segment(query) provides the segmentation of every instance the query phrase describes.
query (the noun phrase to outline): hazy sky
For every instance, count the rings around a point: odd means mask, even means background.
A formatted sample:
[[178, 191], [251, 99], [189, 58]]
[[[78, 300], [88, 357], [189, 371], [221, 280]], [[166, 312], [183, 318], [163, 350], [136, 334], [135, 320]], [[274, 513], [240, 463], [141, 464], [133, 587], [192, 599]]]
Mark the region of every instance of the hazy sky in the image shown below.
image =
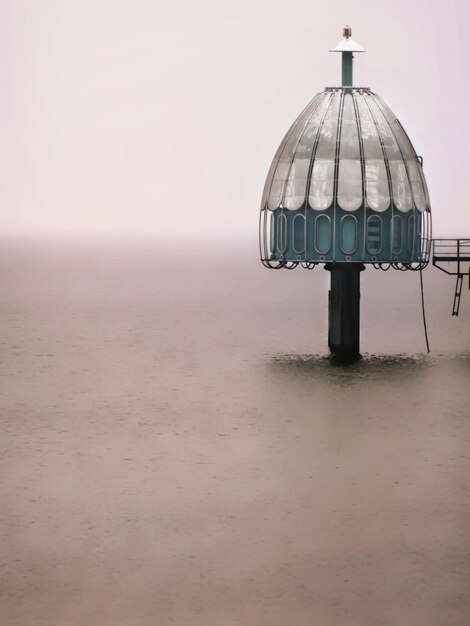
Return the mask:
[[317, 91], [340, 82], [340, 55], [327, 52], [340, 40], [343, 25], [352, 24], [354, 37], [368, 52], [355, 58], [355, 85], [368, 87], [380, 94], [404, 125], [418, 153], [422, 155], [433, 207], [434, 236], [470, 236], [470, 163], [466, 146], [470, 143], [468, 33], [470, 10], [468, 0], [397, 1], [363, 0], [222, 0], [161, 2], [157, 0], [2, 0], [0, 7], [0, 78], [2, 85], [0, 106], [1, 232], [143, 232], [153, 235], [256, 235], [261, 192], [272, 157], [289, 125]]

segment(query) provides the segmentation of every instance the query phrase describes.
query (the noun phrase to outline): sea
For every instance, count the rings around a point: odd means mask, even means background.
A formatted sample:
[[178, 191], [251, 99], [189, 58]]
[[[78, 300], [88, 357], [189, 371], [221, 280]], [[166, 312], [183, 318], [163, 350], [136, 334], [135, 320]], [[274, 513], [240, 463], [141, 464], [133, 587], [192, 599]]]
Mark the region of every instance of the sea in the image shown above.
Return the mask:
[[1, 584], [0, 625], [15, 626], [466, 626], [470, 623], [470, 296], [466, 278], [459, 317], [451, 316], [455, 279], [429, 266], [423, 273], [425, 310], [430, 349], [427, 353], [423, 322], [419, 273], [367, 269], [361, 276], [361, 361], [345, 365], [329, 357], [327, 343], [328, 273], [323, 268], [270, 271], [260, 265], [256, 240], [169, 239], [98, 237], [3, 237], [0, 247], [0, 474]]

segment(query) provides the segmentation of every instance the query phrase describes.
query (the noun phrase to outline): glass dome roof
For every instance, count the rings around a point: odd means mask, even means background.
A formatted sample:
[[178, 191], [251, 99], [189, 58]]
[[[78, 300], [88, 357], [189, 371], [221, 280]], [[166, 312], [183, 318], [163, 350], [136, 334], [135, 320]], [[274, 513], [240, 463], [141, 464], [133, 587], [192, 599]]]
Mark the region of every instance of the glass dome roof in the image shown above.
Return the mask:
[[328, 88], [315, 96], [291, 127], [279, 147], [270, 168], [263, 193], [261, 209], [275, 210], [280, 207], [289, 210], [296, 210], [303, 206], [322, 212], [333, 205], [351, 213], [364, 205], [380, 214], [392, 206], [404, 213], [416, 208], [419, 212], [430, 211], [429, 196], [420, 161], [403, 127], [379, 96], [366, 88]]

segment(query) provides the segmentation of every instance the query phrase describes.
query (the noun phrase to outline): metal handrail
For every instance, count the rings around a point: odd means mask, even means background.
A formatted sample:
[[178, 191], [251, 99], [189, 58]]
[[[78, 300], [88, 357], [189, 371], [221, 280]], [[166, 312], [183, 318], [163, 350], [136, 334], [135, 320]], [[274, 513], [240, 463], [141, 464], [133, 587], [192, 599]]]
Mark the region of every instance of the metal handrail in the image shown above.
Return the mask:
[[[434, 266], [448, 274], [453, 275], [459, 275], [466, 274], [469, 270], [467, 264], [470, 263], [470, 239], [453, 239], [448, 238], [444, 239], [433, 239], [433, 245], [432, 262]], [[439, 264], [446, 263], [446, 268]], [[455, 263], [455, 268], [450, 265]]]
[[469, 289], [470, 287], [470, 239], [448, 239], [433, 239], [432, 260], [433, 265], [447, 274], [457, 276], [454, 297], [452, 312], [452, 316], [458, 316], [459, 312], [464, 275], [469, 274]]

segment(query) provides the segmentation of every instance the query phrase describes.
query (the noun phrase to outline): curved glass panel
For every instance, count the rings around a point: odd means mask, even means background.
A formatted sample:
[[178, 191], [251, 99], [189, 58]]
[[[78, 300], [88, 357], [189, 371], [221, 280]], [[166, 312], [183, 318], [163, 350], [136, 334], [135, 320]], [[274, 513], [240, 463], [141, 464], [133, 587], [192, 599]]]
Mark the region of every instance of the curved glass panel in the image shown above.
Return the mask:
[[335, 163], [334, 159], [328, 160], [319, 160], [315, 159], [312, 171], [312, 175], [310, 187], [309, 202], [310, 206], [315, 210], [324, 210], [331, 206], [333, 199], [334, 175]]
[[303, 158], [311, 158], [313, 149], [315, 145], [320, 127], [324, 119], [326, 111], [334, 94], [325, 94], [324, 100], [319, 105], [309, 120], [304, 128], [296, 149], [296, 155]]
[[376, 96], [377, 102], [395, 134], [396, 138], [408, 167], [408, 173], [412, 189], [414, 201], [418, 209], [422, 212], [430, 208], [429, 195], [428, 195], [426, 182], [420, 164], [418, 164], [416, 153], [412, 144], [405, 130], [389, 108], [380, 97]]
[[277, 231], [277, 247], [279, 252], [283, 254], [286, 250], [287, 236], [287, 220], [285, 214], [280, 214], [278, 218]]
[[398, 144], [404, 160], [413, 159], [416, 157], [415, 151], [405, 131], [396, 117], [390, 109], [380, 97], [374, 94], [373, 98], [374, 102], [379, 109], [391, 128], [392, 131]]
[[392, 253], [396, 254], [400, 253], [402, 248], [403, 242], [403, 223], [402, 219], [399, 215], [395, 215], [392, 219]]
[[371, 116], [370, 112], [364, 99], [366, 95], [360, 94], [356, 96], [358, 105], [358, 110], [360, 119], [365, 165], [365, 187], [367, 203], [370, 208], [379, 212], [385, 211], [390, 206], [390, 199], [389, 182], [382, 148], [376, 126]]
[[343, 114], [342, 118], [340, 143], [338, 178], [338, 192], [337, 197], [339, 206], [344, 210], [349, 211], [353, 211], [359, 208], [362, 203], [362, 173], [360, 155], [358, 128], [352, 95], [347, 93], [344, 98]]
[[[266, 181], [263, 193], [261, 207], [263, 210], [267, 203], [270, 210], [276, 209], [280, 204], [284, 187], [285, 178], [287, 177], [290, 165], [304, 130], [308, 121], [313, 118], [320, 107], [325, 105], [329, 100], [329, 95], [325, 92], [316, 95], [294, 122], [286, 134], [277, 151], [271, 164]], [[284, 161], [284, 166], [279, 164]], [[318, 119], [322, 119], [321, 114]]]
[[401, 151], [403, 160], [407, 160], [416, 158], [415, 152], [403, 128], [391, 111], [379, 98], [378, 100], [378, 104], [389, 124]]
[[366, 196], [369, 207], [373, 210], [380, 212], [386, 211], [390, 204], [390, 198], [388, 178], [385, 163], [383, 159], [379, 160], [374, 160], [368, 159], [365, 163], [366, 191]]
[[379, 253], [382, 247], [382, 221], [380, 217], [376, 216], [370, 216], [367, 221], [367, 240], [366, 245], [367, 251], [371, 254], [375, 254]]
[[285, 186], [284, 197], [282, 201], [283, 206], [290, 210], [295, 210], [300, 208], [304, 202], [306, 194], [307, 180], [308, 171], [310, 162], [305, 158], [298, 158], [296, 157], [291, 165], [287, 181]]
[[393, 197], [395, 206], [402, 212], [406, 212], [410, 210], [412, 206], [411, 188], [410, 187], [408, 175], [404, 162], [396, 160], [397, 161], [389, 161], [389, 165], [392, 182]]
[[414, 201], [419, 211], [423, 212], [426, 208], [426, 204], [425, 191], [423, 187], [421, 177], [419, 171], [419, 166], [417, 161], [418, 160], [414, 159], [407, 162], [409, 175], [411, 182], [412, 189]]
[[274, 210], [280, 206], [284, 189], [285, 181], [289, 171], [290, 165], [290, 161], [279, 161], [276, 166], [274, 173], [269, 195], [268, 200], [268, 209]]
[[348, 254], [354, 253], [357, 247], [357, 221], [355, 217], [351, 215], [342, 217], [340, 228], [340, 247], [343, 253]]
[[267, 205], [269, 210], [274, 210], [280, 206], [283, 190], [283, 182], [279, 180], [272, 182], [269, 194], [268, 201]]
[[315, 225], [315, 234], [314, 241], [315, 249], [321, 254], [327, 253], [331, 247], [331, 222], [330, 218], [326, 215], [320, 215], [316, 218]]
[[384, 147], [389, 166], [392, 185], [393, 200], [397, 208], [403, 212], [409, 211], [412, 207], [412, 200], [410, 184], [405, 164], [402, 157], [402, 153], [390, 126], [382, 111], [372, 96], [368, 100], [372, 114], [376, 122], [379, 134]]
[[320, 104], [328, 102], [328, 96], [324, 91], [318, 99], [314, 98], [308, 107], [299, 117], [296, 121], [279, 155], [279, 160], [285, 160], [292, 161], [296, 153], [302, 137], [308, 127], [318, 125], [322, 117], [322, 108]]
[[309, 195], [309, 204], [315, 210], [323, 210], [329, 207], [333, 201], [334, 177], [336, 144], [338, 124], [339, 108], [341, 97], [340, 93], [334, 93], [332, 97], [322, 125], [319, 134], [317, 147], [312, 170]]

